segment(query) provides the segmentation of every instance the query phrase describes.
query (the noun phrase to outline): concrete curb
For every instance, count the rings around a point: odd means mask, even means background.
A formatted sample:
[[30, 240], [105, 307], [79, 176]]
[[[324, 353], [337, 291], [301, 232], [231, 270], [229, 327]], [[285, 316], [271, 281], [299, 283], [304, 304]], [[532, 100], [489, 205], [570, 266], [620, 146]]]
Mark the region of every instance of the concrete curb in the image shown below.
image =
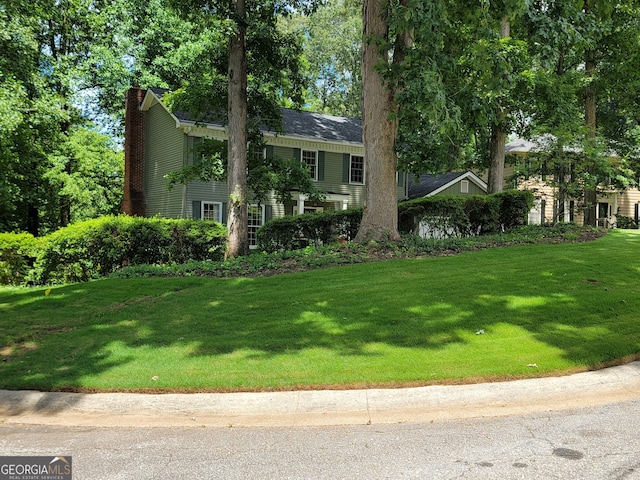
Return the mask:
[[251, 427], [280, 426], [284, 427], [424, 422], [443, 420], [501, 416], [587, 407], [640, 399], [640, 361], [626, 365], [567, 376], [483, 384], [452, 386], [431, 386], [414, 388], [331, 391], [327, 390], [259, 393], [197, 394], [95, 394], [47, 393], [32, 391], [0, 391], [0, 423], [81, 426], [134, 426]]

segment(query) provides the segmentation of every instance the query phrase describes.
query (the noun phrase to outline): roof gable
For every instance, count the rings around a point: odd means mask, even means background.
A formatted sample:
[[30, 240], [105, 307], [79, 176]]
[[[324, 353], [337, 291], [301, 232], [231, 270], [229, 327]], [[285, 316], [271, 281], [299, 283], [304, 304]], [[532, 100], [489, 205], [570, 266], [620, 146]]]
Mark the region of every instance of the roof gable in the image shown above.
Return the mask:
[[[412, 174], [409, 180], [408, 195], [409, 199], [432, 196], [437, 194], [443, 191], [462, 180], [468, 180], [476, 184], [477, 186], [486, 191], [488, 185], [482, 180], [470, 171], [464, 172], [452, 172], [435, 175], [429, 174], [423, 174], [418, 177]], [[420, 180], [416, 184], [416, 178]]]

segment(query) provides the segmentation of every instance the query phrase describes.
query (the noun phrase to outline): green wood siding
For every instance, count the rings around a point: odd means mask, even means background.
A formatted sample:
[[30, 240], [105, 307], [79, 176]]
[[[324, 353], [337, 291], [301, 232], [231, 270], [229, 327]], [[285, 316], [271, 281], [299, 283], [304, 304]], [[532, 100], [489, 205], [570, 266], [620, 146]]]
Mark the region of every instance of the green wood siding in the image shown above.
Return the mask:
[[[193, 181], [187, 184], [186, 199], [187, 206], [192, 206], [194, 201], [221, 202], [228, 202], [228, 192], [226, 183], [214, 181], [206, 182]], [[192, 210], [186, 212], [186, 217], [191, 218], [197, 218]]]
[[183, 188], [177, 186], [169, 191], [166, 187], [166, 181], [164, 177], [168, 172], [182, 167], [184, 158], [185, 144], [185, 137], [176, 127], [175, 122], [166, 110], [160, 104], [156, 104], [145, 113], [146, 137], [145, 162], [145, 193], [147, 201], [147, 212], [148, 216], [160, 215], [164, 217], [177, 218], [182, 215], [183, 207]]
[[487, 193], [473, 182], [469, 180], [469, 189], [468, 193], [461, 193], [461, 181], [457, 182], [441, 192], [437, 193], [440, 195], [446, 195], [450, 194], [459, 195], [484, 195]]

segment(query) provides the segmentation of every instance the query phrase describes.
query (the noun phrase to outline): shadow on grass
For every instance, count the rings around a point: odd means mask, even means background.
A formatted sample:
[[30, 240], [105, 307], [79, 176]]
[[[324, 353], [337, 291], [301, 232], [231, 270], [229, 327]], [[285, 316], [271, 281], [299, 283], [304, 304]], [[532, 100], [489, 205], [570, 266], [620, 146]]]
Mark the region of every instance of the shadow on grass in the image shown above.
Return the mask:
[[[124, 376], [128, 367], [144, 370], [147, 362], [160, 371], [171, 356], [214, 360], [239, 354], [239, 362], [268, 360], [315, 349], [342, 358], [374, 359], [386, 355], [378, 346], [443, 353], [450, 347], [474, 344], [507, 326], [512, 332], [527, 331], [534, 340], [561, 351], [563, 357], [576, 364], [594, 366], [640, 352], [640, 334], [634, 317], [640, 306], [640, 235], [618, 234], [587, 244], [517, 247], [437, 259], [407, 260], [344, 267], [281, 277], [223, 280], [206, 278], [110, 280], [46, 289], [0, 289], [0, 389], [91, 390], [91, 378], [104, 377], [107, 384], [118, 385], [118, 378], [108, 377], [116, 369]], [[469, 351], [476, 353], [501, 346], [488, 343]], [[519, 346], [516, 338], [509, 347], [516, 356]]]

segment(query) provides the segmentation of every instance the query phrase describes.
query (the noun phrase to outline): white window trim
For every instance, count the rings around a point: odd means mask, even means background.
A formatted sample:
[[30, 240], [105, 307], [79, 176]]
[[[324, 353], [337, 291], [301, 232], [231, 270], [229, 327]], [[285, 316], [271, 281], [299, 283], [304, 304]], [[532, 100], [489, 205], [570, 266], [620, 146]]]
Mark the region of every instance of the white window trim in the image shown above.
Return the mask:
[[461, 185], [460, 189], [461, 193], [469, 193], [469, 188], [470, 184], [469, 180], [461, 180]]
[[260, 150], [251, 148], [251, 144], [249, 142], [249, 146], [250, 150], [249, 151], [251, 155], [255, 155], [257, 154], [261, 155], [261, 159], [263, 160], [266, 159], [267, 154], [267, 150], [266, 147], [264, 147]]
[[[366, 168], [364, 160], [364, 155], [360, 155], [352, 154], [350, 155], [349, 170], [349, 184], [356, 185], [364, 185], [365, 183], [366, 174], [365, 170]], [[357, 157], [355, 156], [362, 158], [362, 182], [360, 182], [352, 181], [353, 159], [353, 157]]]
[[[256, 228], [259, 228], [264, 225], [265, 221], [265, 206], [264, 204], [260, 205], [256, 204], [249, 204], [248, 207], [250, 208], [255, 207], [259, 207], [261, 212], [260, 225]], [[256, 249], [258, 245], [257, 244], [252, 244], [250, 243], [249, 248], [252, 249]], [[252, 225], [249, 225], [248, 228], [253, 228], [257, 226]], [[251, 243], [251, 238], [249, 235], [249, 243], [250, 241]]]
[[319, 150], [301, 149], [301, 153], [300, 154], [301, 158], [301, 162], [305, 164], [307, 167], [309, 166], [305, 160], [304, 157], [305, 152], [309, 153], [313, 153], [315, 156], [315, 165], [314, 172], [313, 170], [314, 175], [311, 175], [312, 180], [317, 182], [318, 180], [319, 168], [318, 162], [319, 163]]
[[219, 218], [213, 220], [219, 223], [222, 223], [222, 218], [223, 214], [222, 210], [223, 206], [222, 202], [202, 201], [201, 203], [201, 207], [200, 218], [204, 220], [211, 220], [209, 219], [205, 219], [205, 205], [218, 205], [219, 209], [218, 207]]

